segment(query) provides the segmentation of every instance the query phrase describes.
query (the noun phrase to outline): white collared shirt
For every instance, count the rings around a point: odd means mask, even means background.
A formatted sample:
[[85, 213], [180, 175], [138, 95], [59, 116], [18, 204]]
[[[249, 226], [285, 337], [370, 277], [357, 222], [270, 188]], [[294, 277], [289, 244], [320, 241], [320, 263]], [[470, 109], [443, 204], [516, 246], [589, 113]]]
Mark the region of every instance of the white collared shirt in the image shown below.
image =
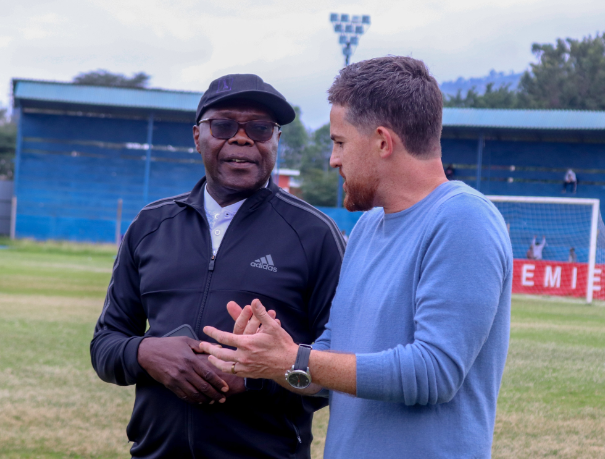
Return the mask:
[[225, 233], [236, 213], [245, 201], [245, 199], [225, 207], [221, 207], [210, 195], [207, 190], [207, 186], [204, 187], [204, 205], [205, 211], [209, 225], [212, 244], [213, 256], [217, 254], [219, 248]]

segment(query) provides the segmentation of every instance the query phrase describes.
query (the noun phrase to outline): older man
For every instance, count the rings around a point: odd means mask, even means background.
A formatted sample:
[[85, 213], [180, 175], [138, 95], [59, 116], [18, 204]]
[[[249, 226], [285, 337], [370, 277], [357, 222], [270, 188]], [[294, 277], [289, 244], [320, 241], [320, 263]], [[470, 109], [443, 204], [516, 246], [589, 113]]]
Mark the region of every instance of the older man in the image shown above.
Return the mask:
[[329, 91], [331, 131], [334, 146], [331, 161], [345, 179], [346, 205], [349, 210], [367, 210], [351, 234], [327, 329], [311, 349], [282, 329], [257, 299], [252, 304], [252, 311], [263, 327], [255, 335], [237, 336], [208, 327], [204, 331], [219, 342], [237, 347], [235, 351], [203, 343], [200, 347], [213, 354], [209, 360], [222, 370], [233, 365], [242, 376], [270, 378], [300, 393], [315, 393], [322, 387], [330, 390], [330, 416], [325, 453], [325, 458], [490, 458], [497, 399], [508, 346], [512, 273], [512, 251], [504, 221], [498, 211], [483, 195], [460, 182], [447, 180], [442, 167], [440, 143], [442, 104], [440, 89], [420, 60], [393, 56], [356, 63], [343, 69]]
[[224, 307], [230, 299], [245, 304], [257, 297], [278, 314], [282, 325], [298, 342], [312, 342], [323, 332], [336, 286], [345, 245], [338, 229], [330, 219], [312, 207], [278, 188], [270, 179], [276, 157], [281, 125], [292, 122], [296, 113], [279, 92], [255, 75], [227, 75], [212, 82], [200, 101], [193, 133], [196, 147], [203, 159], [207, 175], [188, 193], [146, 205], [128, 229], [116, 260], [106, 299], [91, 345], [92, 364], [102, 380], [120, 385], [136, 384], [136, 400], [127, 433], [133, 443], [131, 455], [138, 458], [310, 458], [312, 412], [323, 404], [319, 401], [288, 392], [271, 381], [243, 380], [233, 375], [234, 369], [222, 373], [208, 363], [208, 355], [197, 354], [202, 327], [210, 325], [222, 330], [232, 330], [235, 323]]

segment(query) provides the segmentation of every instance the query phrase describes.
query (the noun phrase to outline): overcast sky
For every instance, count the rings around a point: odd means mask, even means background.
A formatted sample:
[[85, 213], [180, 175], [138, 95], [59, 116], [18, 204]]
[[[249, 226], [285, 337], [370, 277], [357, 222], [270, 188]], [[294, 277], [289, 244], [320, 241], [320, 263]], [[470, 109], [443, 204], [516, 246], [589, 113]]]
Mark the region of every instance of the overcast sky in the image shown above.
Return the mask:
[[558, 37], [580, 38], [604, 29], [605, 0], [498, 0], [364, 0], [345, 2], [326, 0], [236, 0], [203, 1], [185, 0], [0, 0], [0, 105], [5, 106], [10, 102], [10, 79], [14, 77], [62, 81], [69, 81], [80, 72], [100, 69], [129, 74], [142, 71], [152, 75], [152, 87], [203, 91], [212, 79], [227, 73], [256, 73], [283, 93], [291, 103], [302, 107], [302, 120], [307, 126], [315, 128], [328, 121], [329, 106], [326, 101], [326, 90], [343, 63], [341, 51], [329, 20], [329, 12], [371, 15], [372, 26], [362, 38], [352, 61], [391, 54], [409, 55], [425, 61], [439, 82], [464, 77], [483, 76], [491, 70], [520, 72], [534, 59], [530, 51], [532, 42], [552, 42]]

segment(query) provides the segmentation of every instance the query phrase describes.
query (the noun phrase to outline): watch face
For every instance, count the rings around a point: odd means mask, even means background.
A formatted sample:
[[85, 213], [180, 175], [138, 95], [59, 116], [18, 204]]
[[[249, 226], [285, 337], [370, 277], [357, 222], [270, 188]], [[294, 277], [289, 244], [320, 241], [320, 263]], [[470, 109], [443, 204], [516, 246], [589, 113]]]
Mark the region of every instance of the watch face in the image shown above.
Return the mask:
[[290, 385], [294, 387], [294, 388], [303, 389], [309, 386], [311, 381], [306, 373], [300, 370], [295, 370], [290, 372], [287, 379]]

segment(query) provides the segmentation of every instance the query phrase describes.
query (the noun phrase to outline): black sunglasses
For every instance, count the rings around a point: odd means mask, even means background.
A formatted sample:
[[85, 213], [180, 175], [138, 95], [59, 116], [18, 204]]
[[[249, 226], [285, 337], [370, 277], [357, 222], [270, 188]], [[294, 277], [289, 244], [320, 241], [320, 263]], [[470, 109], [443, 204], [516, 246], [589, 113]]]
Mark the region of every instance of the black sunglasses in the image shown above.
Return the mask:
[[246, 134], [252, 141], [263, 142], [268, 141], [272, 136], [275, 127], [280, 128], [282, 127], [275, 122], [260, 120], [255, 120], [242, 123], [231, 119], [202, 119], [199, 123], [209, 122], [211, 136], [216, 138], [226, 140], [235, 136], [239, 129], [243, 126]]

